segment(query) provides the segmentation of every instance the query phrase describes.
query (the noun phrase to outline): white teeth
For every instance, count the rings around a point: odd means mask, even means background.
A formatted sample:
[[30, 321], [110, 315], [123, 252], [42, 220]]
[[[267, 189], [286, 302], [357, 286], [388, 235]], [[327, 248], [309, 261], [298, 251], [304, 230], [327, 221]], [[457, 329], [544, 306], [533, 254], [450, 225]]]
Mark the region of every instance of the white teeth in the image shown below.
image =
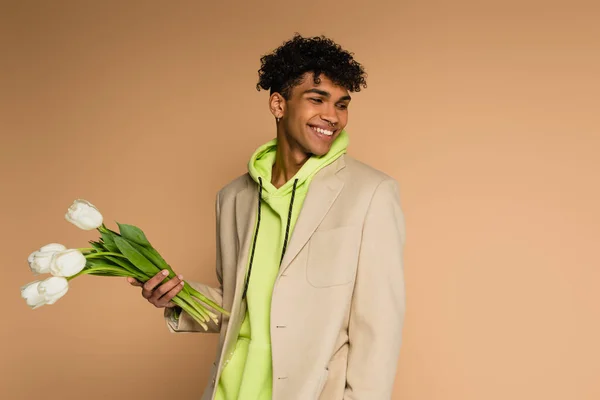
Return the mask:
[[333, 131], [330, 131], [315, 127], [311, 127], [318, 132], [328, 136], [332, 136], [333, 135]]

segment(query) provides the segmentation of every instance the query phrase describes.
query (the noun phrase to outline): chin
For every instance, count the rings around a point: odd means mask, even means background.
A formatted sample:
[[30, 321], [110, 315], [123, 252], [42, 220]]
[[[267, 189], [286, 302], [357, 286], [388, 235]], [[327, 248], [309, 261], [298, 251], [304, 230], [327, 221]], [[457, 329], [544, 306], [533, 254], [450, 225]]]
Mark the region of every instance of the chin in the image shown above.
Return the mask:
[[316, 156], [320, 157], [325, 155], [330, 151], [331, 147], [332, 146], [324, 147], [322, 146], [318, 147], [316, 146], [311, 149], [310, 153]]
[[322, 156], [326, 154], [330, 151], [333, 142], [338, 135], [341, 128], [330, 136], [325, 135], [314, 130], [307, 124], [305, 133], [306, 147], [311, 153], [317, 156]]

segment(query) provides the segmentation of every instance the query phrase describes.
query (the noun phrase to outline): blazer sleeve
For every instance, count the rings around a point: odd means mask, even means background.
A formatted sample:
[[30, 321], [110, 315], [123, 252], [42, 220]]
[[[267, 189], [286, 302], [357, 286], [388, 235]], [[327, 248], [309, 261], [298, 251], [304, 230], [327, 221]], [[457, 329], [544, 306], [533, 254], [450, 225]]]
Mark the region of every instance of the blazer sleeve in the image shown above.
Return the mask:
[[[190, 315], [179, 307], [164, 308], [164, 318], [166, 322], [168, 330], [172, 333], [187, 333], [191, 332], [210, 333], [218, 333], [220, 330], [222, 315], [217, 312], [218, 324], [211, 321], [207, 322], [208, 330], [205, 331]], [[216, 272], [219, 285], [218, 289], [198, 282], [190, 281], [186, 281], [191, 286], [206, 296], [220, 306], [223, 307], [223, 284], [222, 273], [221, 250], [219, 226], [220, 226], [220, 191], [215, 202], [216, 220]]]
[[402, 330], [405, 311], [405, 288], [403, 268], [403, 252], [405, 241], [405, 223], [400, 204], [398, 183], [392, 179], [386, 179], [380, 183], [373, 195], [364, 224], [356, 280], [351, 305], [348, 333], [349, 337], [349, 347], [346, 383], [344, 400], [387, 400], [391, 399], [400, 350]]

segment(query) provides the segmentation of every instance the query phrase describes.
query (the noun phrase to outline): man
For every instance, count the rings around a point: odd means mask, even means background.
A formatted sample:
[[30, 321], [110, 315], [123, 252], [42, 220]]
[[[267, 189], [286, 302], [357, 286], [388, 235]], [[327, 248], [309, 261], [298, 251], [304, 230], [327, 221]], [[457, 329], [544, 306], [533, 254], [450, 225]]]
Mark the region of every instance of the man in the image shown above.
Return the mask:
[[[209, 331], [220, 333], [218, 352], [203, 399], [235, 400], [282, 399], [367, 400], [390, 399], [398, 361], [405, 304], [402, 256], [405, 237], [397, 184], [394, 179], [346, 155], [348, 135], [344, 129], [347, 123], [350, 94], [366, 86], [364, 69], [347, 51], [325, 37], [304, 38], [297, 34], [292, 39], [261, 59], [257, 89], [270, 90], [269, 108], [276, 120], [277, 138], [256, 149], [248, 164], [248, 172], [220, 190], [216, 200], [216, 270], [220, 287], [214, 288], [195, 282], [189, 282], [231, 313], [209, 327]], [[170, 300], [181, 290], [180, 276], [161, 284], [165, 276], [158, 275], [143, 284], [142, 296], [157, 307], [163, 307], [170, 332], [204, 332], [203, 328]]]

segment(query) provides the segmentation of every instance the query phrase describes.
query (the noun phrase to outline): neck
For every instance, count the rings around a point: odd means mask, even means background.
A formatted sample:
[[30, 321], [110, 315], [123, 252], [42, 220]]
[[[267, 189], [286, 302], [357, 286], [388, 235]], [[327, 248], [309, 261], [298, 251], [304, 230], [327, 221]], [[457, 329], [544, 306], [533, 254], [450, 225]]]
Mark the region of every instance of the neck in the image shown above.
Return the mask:
[[275, 163], [274, 163], [272, 171], [271, 183], [277, 188], [281, 187], [295, 175], [309, 158], [311, 155], [302, 150], [298, 144], [293, 142], [280, 130], [278, 130], [277, 139], [277, 147]]

